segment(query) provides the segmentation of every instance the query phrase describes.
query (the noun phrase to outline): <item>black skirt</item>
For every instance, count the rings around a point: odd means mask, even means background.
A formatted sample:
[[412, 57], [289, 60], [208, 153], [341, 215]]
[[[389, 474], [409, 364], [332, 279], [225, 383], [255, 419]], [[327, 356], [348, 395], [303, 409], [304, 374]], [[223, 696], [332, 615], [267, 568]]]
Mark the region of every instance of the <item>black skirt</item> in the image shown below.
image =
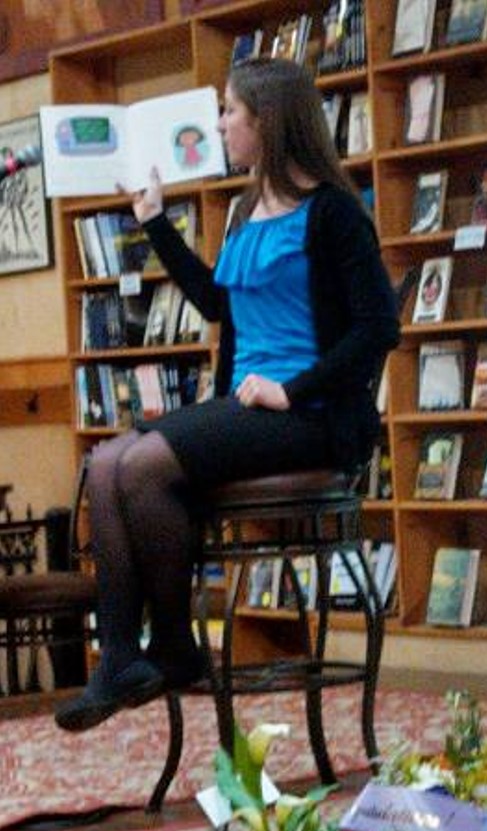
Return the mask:
[[159, 431], [172, 447], [190, 483], [197, 488], [206, 487], [242, 478], [270, 475], [331, 465], [332, 457], [327, 420], [322, 410], [294, 408], [286, 411], [276, 411], [263, 408], [246, 408], [233, 396], [185, 406], [159, 418], [137, 422], [139, 432]]

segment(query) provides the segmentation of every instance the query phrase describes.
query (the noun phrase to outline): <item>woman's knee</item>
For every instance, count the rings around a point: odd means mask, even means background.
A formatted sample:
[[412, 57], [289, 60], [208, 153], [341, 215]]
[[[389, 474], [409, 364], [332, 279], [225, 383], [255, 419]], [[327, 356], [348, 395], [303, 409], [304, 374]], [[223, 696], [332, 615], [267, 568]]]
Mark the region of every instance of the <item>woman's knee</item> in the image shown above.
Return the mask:
[[122, 498], [129, 499], [134, 495], [138, 495], [155, 486], [159, 489], [167, 488], [184, 480], [184, 473], [171, 447], [160, 433], [154, 431], [140, 436], [136, 442], [127, 447], [117, 460], [115, 473], [117, 490]]

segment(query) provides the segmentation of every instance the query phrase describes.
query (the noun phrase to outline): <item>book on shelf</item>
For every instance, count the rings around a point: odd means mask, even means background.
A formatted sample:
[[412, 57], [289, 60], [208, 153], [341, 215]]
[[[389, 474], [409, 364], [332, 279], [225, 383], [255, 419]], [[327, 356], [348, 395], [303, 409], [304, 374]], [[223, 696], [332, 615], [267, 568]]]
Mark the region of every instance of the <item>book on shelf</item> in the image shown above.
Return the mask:
[[195, 393], [195, 399], [197, 403], [200, 403], [213, 398], [215, 387], [215, 373], [213, 368], [210, 363], [204, 363], [199, 367], [198, 381]]
[[443, 170], [427, 173], [421, 173], [417, 176], [414, 193], [410, 233], [415, 234], [422, 234], [431, 233], [442, 229], [443, 223], [448, 177], [448, 170]]
[[429, 50], [431, 46], [436, 6], [436, 0], [397, 0], [392, 50], [392, 55], [397, 56], [415, 52], [424, 52]]
[[412, 318], [412, 323], [427, 323], [440, 322], [444, 320], [449, 294], [454, 259], [450, 256], [426, 259], [422, 266]]
[[404, 143], [408, 145], [437, 141], [440, 137], [444, 103], [445, 77], [444, 73], [423, 73], [409, 80], [406, 91], [404, 119]]
[[485, 460], [482, 475], [482, 477], [478, 493], [478, 497], [482, 499], [487, 499], [487, 460]]
[[117, 277], [124, 273], [143, 272], [162, 268], [150, 243], [147, 235], [132, 213], [110, 212], [98, 212], [91, 216], [75, 217], [73, 224], [82, 271], [85, 278], [94, 278]]
[[270, 559], [260, 559], [251, 563], [248, 570], [248, 577], [246, 602], [249, 607], [266, 608], [271, 608], [273, 603], [274, 567], [274, 561], [271, 557]]
[[487, 410], [487, 342], [480, 342], [477, 346], [477, 351], [475, 361], [471, 393], [470, 405], [472, 409]]
[[197, 211], [195, 202], [190, 198], [185, 200], [180, 200], [174, 203], [168, 204], [165, 210], [166, 215], [173, 225], [179, 232], [188, 246], [193, 249], [196, 247]]
[[427, 604], [426, 622], [431, 625], [467, 627], [485, 621], [487, 614], [487, 587], [485, 583], [485, 554], [483, 558], [480, 549], [456, 547], [439, 547], [435, 553]]
[[335, 551], [331, 555], [329, 585], [330, 607], [334, 609], [355, 611], [361, 607], [356, 581], [363, 590], [367, 590], [367, 580], [360, 554], [357, 550], [348, 550], [343, 552]]
[[340, 114], [343, 101], [343, 94], [334, 92], [332, 93], [326, 93], [323, 95], [322, 102], [323, 111], [325, 115], [331, 137], [334, 143], [336, 142]]
[[446, 34], [446, 45], [455, 45], [479, 41], [485, 38], [487, 25], [487, 0], [451, 0], [451, 4], [450, 9]]
[[392, 488], [392, 461], [388, 447], [382, 444], [376, 444], [373, 449], [368, 471], [367, 494], [367, 498], [372, 499], [391, 499], [393, 491]]
[[382, 540], [366, 539], [363, 542], [363, 553], [383, 606], [385, 608], [390, 605], [397, 574], [397, 559], [394, 543]]
[[255, 30], [238, 35], [235, 38], [232, 50], [230, 65], [235, 66], [247, 60], [256, 58], [260, 55], [264, 33], [262, 29], [255, 29]]
[[174, 313], [174, 303], [181, 303], [181, 295], [179, 290], [176, 285], [167, 279], [155, 286], [145, 328], [143, 343], [144, 346], [151, 346], [172, 343], [172, 340], [168, 340], [169, 332], [169, 323]]
[[159, 168], [163, 182], [167, 184], [226, 173], [225, 155], [221, 136], [217, 128], [219, 117], [218, 95], [215, 88], [208, 86], [143, 100], [126, 106], [106, 103], [57, 105], [40, 106], [40, 118], [46, 191], [48, 197], [116, 194], [119, 183], [129, 191], [134, 191], [147, 187], [151, 169], [155, 166]]
[[463, 409], [465, 405], [465, 343], [459, 339], [446, 340], [422, 343], [419, 352], [419, 385], [418, 406], [420, 410], [448, 410]]
[[348, 116], [347, 155], [350, 156], [364, 154], [372, 150], [372, 132], [370, 102], [369, 96], [367, 92], [352, 93], [350, 100], [350, 104]]
[[283, 559], [276, 560], [274, 566], [272, 598], [272, 607], [277, 608], [297, 608], [296, 594], [290, 572], [293, 568], [301, 592], [305, 608], [310, 611], [316, 607], [317, 593], [317, 571], [316, 560], [313, 555], [303, 555], [295, 557], [288, 561]]
[[318, 75], [343, 69], [362, 66], [366, 61], [365, 12], [363, 0], [342, 0], [338, 2], [332, 0], [326, 7], [322, 17], [322, 42], [317, 67]]
[[311, 28], [312, 20], [311, 16], [302, 13], [299, 17], [282, 22], [279, 26], [272, 43], [271, 52], [271, 58], [282, 58], [294, 61], [301, 64], [303, 63], [306, 55], [306, 49]]
[[476, 225], [487, 225], [487, 163], [482, 169], [480, 173], [476, 178], [476, 193], [472, 207], [470, 223]]
[[419, 459], [414, 494], [415, 499], [438, 500], [449, 500], [454, 499], [463, 446], [463, 434], [456, 432], [433, 432], [425, 433], [420, 444]]

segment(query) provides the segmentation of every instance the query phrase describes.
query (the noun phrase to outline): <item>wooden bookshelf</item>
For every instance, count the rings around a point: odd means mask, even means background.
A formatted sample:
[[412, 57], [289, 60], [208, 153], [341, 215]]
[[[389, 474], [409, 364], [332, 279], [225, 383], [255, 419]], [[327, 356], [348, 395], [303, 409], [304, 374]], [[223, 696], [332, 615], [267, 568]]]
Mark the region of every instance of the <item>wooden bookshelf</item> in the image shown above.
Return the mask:
[[[417, 408], [418, 352], [422, 340], [455, 336], [472, 344], [487, 338], [487, 319], [481, 304], [485, 282], [485, 251], [453, 252], [456, 227], [468, 223], [473, 196], [469, 174], [486, 160], [487, 42], [447, 48], [439, 46], [426, 53], [391, 58], [396, 3], [365, 2], [367, 65], [319, 76], [315, 82], [323, 93], [369, 91], [373, 124], [373, 150], [368, 154], [343, 161], [359, 186], [374, 188], [376, 220], [385, 261], [394, 284], [399, 284], [407, 268], [420, 267], [425, 258], [453, 254], [454, 272], [445, 322], [428, 326], [411, 324], [411, 301], [405, 306], [402, 344], [390, 358], [388, 407], [381, 424], [391, 452], [393, 493], [390, 499], [364, 501], [364, 529], [367, 536], [395, 540], [398, 558], [397, 603], [387, 631], [442, 636], [443, 632], [423, 624], [435, 549], [441, 545], [481, 547], [487, 531], [487, 504], [475, 495], [487, 454], [487, 436], [484, 414], [468, 410], [457, 413], [420, 413]], [[235, 36], [259, 28], [264, 30], [263, 52], [267, 52], [282, 20], [306, 12], [313, 17], [308, 53], [312, 69], [320, 48], [323, 5], [311, 0], [240, 0], [184, 17], [173, 16], [167, 22], [55, 51], [50, 58], [53, 103], [108, 102], [128, 104], [143, 98], [211, 84], [222, 94]], [[83, 280], [73, 229], [74, 218], [100, 210], [130, 208], [124, 197], [57, 200], [57, 228], [65, 287], [73, 409], [75, 413], [74, 371], [81, 361], [159, 359], [164, 349], [121, 350], [108, 354], [80, 354], [80, 296], [83, 290], [103, 290], [118, 281]], [[425, 430], [453, 425], [466, 434], [466, 456], [460, 472], [458, 498], [446, 503], [420, 502], [412, 498], [420, 438]], [[423, 71], [441, 71], [447, 76], [442, 134], [438, 142], [415, 146], [403, 145], [404, 95], [408, 79]], [[198, 247], [203, 257], [212, 264], [220, 246], [229, 199], [245, 185], [246, 177], [231, 177], [221, 180], [198, 181], [167, 189], [167, 203], [182, 197], [194, 198], [198, 207]], [[450, 172], [443, 229], [433, 234], [409, 234], [415, 175], [442, 166]], [[265, 656], [269, 631], [285, 644], [293, 619], [286, 613], [244, 614], [237, 617], [240, 642]], [[73, 417], [73, 435], [78, 455], [112, 430], [79, 429]], [[203, 357], [215, 364], [218, 348], [217, 331], [213, 329], [207, 343], [198, 347]], [[333, 614], [332, 626], [355, 631], [357, 618], [352, 614]], [[487, 626], [458, 632], [458, 638], [487, 638]], [[156, 282], [166, 277], [161, 271], [143, 278]], [[173, 354], [184, 355], [188, 349], [183, 346], [170, 349]]]

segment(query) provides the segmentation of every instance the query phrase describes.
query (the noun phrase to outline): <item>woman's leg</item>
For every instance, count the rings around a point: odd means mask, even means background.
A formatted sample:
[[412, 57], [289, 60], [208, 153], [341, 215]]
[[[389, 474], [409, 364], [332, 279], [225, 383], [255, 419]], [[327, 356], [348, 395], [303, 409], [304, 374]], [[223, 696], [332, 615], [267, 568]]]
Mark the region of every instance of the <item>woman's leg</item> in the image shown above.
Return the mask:
[[200, 675], [198, 654], [191, 630], [191, 593], [194, 551], [193, 527], [190, 520], [186, 479], [179, 462], [167, 441], [160, 433], [155, 431], [146, 434], [126, 449], [118, 463], [116, 481], [118, 497], [137, 567], [141, 576], [144, 595], [150, 606], [151, 638], [148, 654], [163, 670], [169, 686], [187, 683]]
[[55, 714], [58, 726], [71, 731], [85, 730], [98, 724], [124, 706], [138, 706], [162, 693], [166, 687], [166, 681], [161, 671], [141, 655], [139, 643], [143, 600], [140, 569], [133, 556], [133, 552], [125, 522], [123, 508], [117, 488], [117, 471], [120, 460], [129, 447], [135, 447], [141, 439], [139, 434], [134, 431], [102, 444], [94, 449], [90, 463], [88, 479], [90, 530], [99, 591], [98, 616], [102, 646], [101, 660], [82, 694], [77, 698], [61, 706]]
[[140, 573], [134, 561], [116, 485], [118, 463], [128, 448], [136, 445], [140, 440], [139, 433], [132, 432], [98, 445], [93, 450], [90, 462], [87, 483], [92, 556], [95, 562], [99, 596], [98, 609], [98, 624], [102, 649], [102, 667], [107, 677], [111, 677], [124, 668], [140, 654], [139, 643], [143, 602]]

